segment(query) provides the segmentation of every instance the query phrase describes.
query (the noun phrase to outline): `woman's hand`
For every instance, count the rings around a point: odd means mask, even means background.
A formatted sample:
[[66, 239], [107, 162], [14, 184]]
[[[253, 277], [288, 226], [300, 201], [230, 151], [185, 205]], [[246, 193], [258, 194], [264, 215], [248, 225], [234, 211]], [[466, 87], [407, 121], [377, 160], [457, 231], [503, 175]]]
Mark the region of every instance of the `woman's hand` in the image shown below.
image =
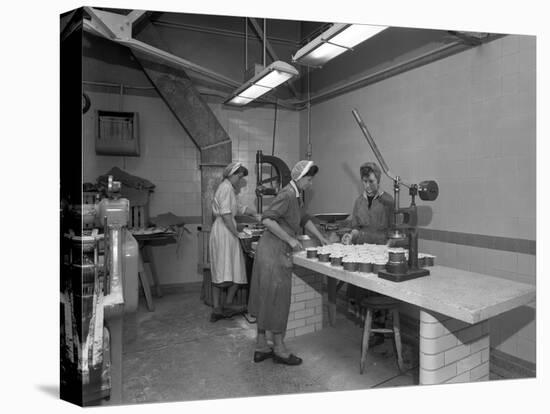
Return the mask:
[[353, 229], [349, 234], [351, 235], [351, 243], [354, 243], [359, 235], [360, 233], [361, 232], [357, 229]]
[[322, 246], [323, 245], [327, 245], [331, 243], [324, 237], [320, 237], [319, 240]]
[[351, 245], [352, 243], [352, 235], [351, 233], [347, 233], [343, 235], [341, 239], [342, 244], [347, 245]]
[[288, 243], [294, 251], [304, 250], [302, 245], [298, 240], [294, 238], [290, 238], [290, 239], [288, 242]]

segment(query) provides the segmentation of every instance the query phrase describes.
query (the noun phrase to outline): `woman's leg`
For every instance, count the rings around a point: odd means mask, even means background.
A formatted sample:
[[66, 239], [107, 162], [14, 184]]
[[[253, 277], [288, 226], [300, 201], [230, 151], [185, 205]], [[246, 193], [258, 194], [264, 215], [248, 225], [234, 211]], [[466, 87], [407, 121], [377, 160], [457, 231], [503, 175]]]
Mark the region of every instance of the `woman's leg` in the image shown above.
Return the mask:
[[234, 297], [238, 288], [239, 288], [239, 285], [235, 283], [234, 283], [228, 288], [225, 303], [227, 305], [231, 305], [233, 302]]
[[258, 328], [257, 330], [256, 351], [265, 352], [267, 352], [271, 350], [271, 348], [268, 344], [266, 338], [266, 331], [263, 329]]
[[221, 291], [220, 287], [217, 286], [213, 284], [212, 287], [212, 295], [213, 309], [214, 313], [221, 313], [222, 311], [220, 304], [220, 297]]
[[273, 332], [274, 352], [279, 356], [286, 358], [290, 355], [284, 343], [283, 338], [283, 334], [281, 333]]

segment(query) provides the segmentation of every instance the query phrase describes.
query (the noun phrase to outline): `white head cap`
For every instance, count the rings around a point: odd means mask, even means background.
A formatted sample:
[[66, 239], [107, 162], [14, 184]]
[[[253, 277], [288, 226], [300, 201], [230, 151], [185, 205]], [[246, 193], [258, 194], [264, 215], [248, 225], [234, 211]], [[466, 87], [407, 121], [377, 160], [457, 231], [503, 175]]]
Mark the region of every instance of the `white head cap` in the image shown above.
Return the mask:
[[303, 177], [310, 169], [314, 164], [314, 161], [302, 160], [295, 164], [295, 165], [292, 169], [291, 174], [291, 178], [295, 181], [297, 181]]
[[225, 168], [223, 172], [223, 177], [226, 178], [232, 175], [241, 167], [242, 163], [238, 162], [233, 162], [228, 165]]

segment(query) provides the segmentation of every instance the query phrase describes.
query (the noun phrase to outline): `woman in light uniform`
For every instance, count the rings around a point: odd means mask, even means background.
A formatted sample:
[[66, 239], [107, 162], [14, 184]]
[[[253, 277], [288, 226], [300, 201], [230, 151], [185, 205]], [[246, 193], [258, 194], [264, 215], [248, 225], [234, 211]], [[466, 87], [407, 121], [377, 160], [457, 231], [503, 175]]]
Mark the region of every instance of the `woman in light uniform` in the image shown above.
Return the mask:
[[[233, 162], [224, 169], [223, 178], [215, 193], [212, 203], [212, 208], [215, 220], [212, 226], [209, 242], [209, 250], [213, 291], [213, 311], [210, 318], [212, 322], [219, 320], [243, 309], [232, 304], [236, 291], [240, 285], [247, 283], [244, 256], [240, 245], [235, 218], [236, 215], [245, 215], [256, 216], [256, 211], [252, 208], [240, 204], [237, 199], [238, 190], [246, 183], [245, 178], [248, 174], [248, 170], [238, 162]], [[221, 289], [228, 287], [225, 304], [220, 307], [220, 299]]]
[[[297, 162], [291, 172], [291, 182], [279, 192], [269, 207], [262, 216], [266, 230], [258, 242], [252, 274], [248, 309], [249, 313], [257, 318], [257, 340], [254, 361], [259, 362], [272, 357], [274, 362], [289, 365], [298, 365], [302, 362], [301, 358], [289, 353], [283, 341], [288, 319], [291, 298], [292, 272], [292, 252], [303, 248], [296, 238], [304, 227], [323, 244], [329, 243], [311, 221], [311, 217], [304, 213], [301, 191], [311, 186], [313, 177], [319, 171], [312, 161], [304, 161]], [[270, 331], [273, 335], [274, 349], [270, 347], [266, 340], [266, 331]]]

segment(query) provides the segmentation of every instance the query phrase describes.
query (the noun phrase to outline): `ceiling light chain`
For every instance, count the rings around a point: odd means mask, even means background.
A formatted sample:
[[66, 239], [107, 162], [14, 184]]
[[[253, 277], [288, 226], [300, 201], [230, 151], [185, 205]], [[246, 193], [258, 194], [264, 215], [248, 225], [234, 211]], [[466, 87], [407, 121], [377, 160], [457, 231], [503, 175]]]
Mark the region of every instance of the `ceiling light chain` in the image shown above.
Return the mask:
[[353, 51], [354, 49], [351, 47], [350, 47], [343, 45], [335, 43], [325, 39], [320, 39], [321, 43], [324, 43], [339, 47], [340, 47], [349, 51]]

